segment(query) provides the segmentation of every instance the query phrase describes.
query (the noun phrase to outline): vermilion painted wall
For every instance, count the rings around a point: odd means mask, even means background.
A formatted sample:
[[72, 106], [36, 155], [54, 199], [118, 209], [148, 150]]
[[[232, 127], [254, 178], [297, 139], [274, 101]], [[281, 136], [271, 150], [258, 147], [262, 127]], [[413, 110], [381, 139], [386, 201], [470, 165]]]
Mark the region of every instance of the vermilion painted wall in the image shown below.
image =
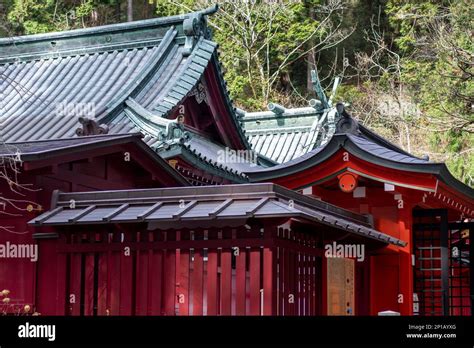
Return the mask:
[[[122, 151], [114, 154], [96, 157], [92, 154], [85, 155], [86, 159], [73, 162], [64, 162], [64, 158], [59, 160], [58, 164], [42, 168], [38, 163], [34, 162], [37, 169], [30, 171], [22, 171], [18, 178], [18, 182], [28, 185], [29, 190], [21, 190], [23, 196], [13, 193], [4, 180], [0, 182], [0, 192], [6, 197], [31, 201], [34, 208], [39, 204], [44, 212], [50, 208], [52, 194], [54, 190], [60, 190], [66, 192], [75, 191], [142, 188], [163, 186], [157, 181], [152, 179], [151, 175], [134, 161], [124, 163]], [[23, 211], [18, 212], [8, 206], [5, 213], [16, 213], [20, 216], [11, 216], [4, 214], [0, 214], [0, 226], [11, 226], [15, 233], [9, 233], [4, 230], [0, 231], [0, 244], [12, 243], [19, 244], [39, 244], [39, 261], [33, 263], [28, 259], [14, 258], [0, 259], [0, 290], [5, 289], [10, 290], [10, 305], [6, 306], [0, 304], [0, 308], [8, 312], [16, 311], [27, 303], [35, 310], [43, 314], [58, 314], [58, 307], [56, 290], [58, 282], [65, 281], [56, 277], [58, 269], [65, 266], [63, 258], [56, 253], [56, 239], [40, 239], [35, 241], [32, 237], [33, 229], [27, 225], [28, 221], [41, 213], [38, 209], [31, 212]], [[18, 203], [24, 207], [27, 205]]]

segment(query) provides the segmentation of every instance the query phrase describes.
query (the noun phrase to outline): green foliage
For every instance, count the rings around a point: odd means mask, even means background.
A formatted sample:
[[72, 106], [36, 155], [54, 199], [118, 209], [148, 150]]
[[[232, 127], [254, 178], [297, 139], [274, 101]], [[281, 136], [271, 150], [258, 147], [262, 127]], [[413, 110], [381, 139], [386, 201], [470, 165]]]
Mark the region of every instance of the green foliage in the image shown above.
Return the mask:
[[[474, 103], [473, 64], [474, 50], [472, 36], [474, 30], [472, 4], [466, 0], [346, 0], [331, 16], [329, 21], [325, 22], [324, 5], [337, 2], [318, 0], [264, 2], [266, 1], [219, 1], [220, 11], [209, 18], [215, 41], [219, 42], [220, 59], [226, 71], [225, 76], [230, 92], [238, 106], [251, 110], [262, 110], [270, 100], [294, 107], [305, 103], [311, 93], [308, 89], [307, 72], [315, 61], [322, 77], [342, 70], [342, 55], [353, 65], [357, 57], [371, 57], [378, 49], [365, 37], [374, 19], [387, 48], [392, 51], [391, 55], [378, 52], [380, 64], [391, 67], [373, 74], [369, 67], [364, 68], [365, 77], [350, 78], [346, 76], [336, 98], [348, 102], [367, 124], [388, 136], [395, 131], [392, 141], [398, 139], [396, 134], [401, 122], [407, 125], [417, 147], [411, 149], [417, 153], [430, 152], [432, 160], [446, 161], [453, 174], [471, 186], [474, 182], [474, 119], [472, 108]], [[0, 28], [0, 35], [32, 34], [85, 27], [126, 21], [127, 0], [5, 0], [6, 16], [0, 15], [4, 22]], [[180, 14], [208, 7], [211, 3], [206, 0], [134, 0], [134, 19]], [[379, 99], [392, 100], [394, 91], [420, 110], [420, 117], [407, 116], [401, 121], [383, 114], [376, 115], [373, 106]], [[330, 31], [339, 25], [342, 30], [349, 31], [355, 26], [355, 31], [348, 40], [343, 40], [330, 49], [316, 49], [314, 53], [308, 49], [325, 40]], [[349, 66], [347, 75], [353, 72]], [[330, 77], [324, 84], [329, 85]]]
[[449, 166], [453, 173], [468, 184], [473, 184], [474, 174], [473, 161], [474, 127], [474, 118], [471, 105], [474, 101], [474, 86], [473, 82], [474, 70], [472, 63], [474, 48], [472, 40], [473, 24], [471, 5], [463, 1], [423, 1], [411, 2], [392, 0], [387, 4], [387, 12], [397, 35], [395, 40], [402, 56], [402, 82], [408, 90], [411, 97], [418, 104], [436, 132], [430, 137], [435, 137], [433, 151], [439, 151], [441, 145]]
[[53, 23], [54, 11], [54, 1], [48, 0], [36, 1], [38, 0], [17, 0], [13, 2], [11, 10], [8, 15], [8, 19], [13, 23], [15, 23], [19, 26], [23, 27], [25, 34], [31, 34], [42, 33], [55, 30], [56, 29]]

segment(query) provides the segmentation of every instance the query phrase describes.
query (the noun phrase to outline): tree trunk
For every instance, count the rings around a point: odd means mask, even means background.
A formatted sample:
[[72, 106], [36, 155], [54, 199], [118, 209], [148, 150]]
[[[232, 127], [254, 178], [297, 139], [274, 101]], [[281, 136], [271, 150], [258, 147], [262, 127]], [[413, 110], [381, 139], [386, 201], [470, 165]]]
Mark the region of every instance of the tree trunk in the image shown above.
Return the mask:
[[117, 1], [116, 4], [115, 8], [115, 12], [116, 22], [119, 23], [121, 22], [121, 1]]
[[133, 0], [128, 0], [127, 5], [127, 21], [129, 22], [133, 21]]

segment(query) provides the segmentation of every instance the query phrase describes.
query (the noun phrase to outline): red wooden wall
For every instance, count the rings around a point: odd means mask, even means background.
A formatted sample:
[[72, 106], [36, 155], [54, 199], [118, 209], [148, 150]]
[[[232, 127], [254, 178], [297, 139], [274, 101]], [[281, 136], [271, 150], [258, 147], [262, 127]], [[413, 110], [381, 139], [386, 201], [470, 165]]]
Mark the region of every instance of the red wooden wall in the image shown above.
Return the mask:
[[[57, 189], [64, 192], [115, 189], [126, 189], [146, 187], [161, 187], [161, 183], [153, 179], [149, 172], [135, 162], [132, 155], [132, 160], [124, 165], [123, 151], [117, 147], [117, 152], [95, 157], [93, 153], [84, 153], [84, 159], [69, 162], [63, 158], [58, 159], [56, 164], [53, 159], [43, 166], [38, 162], [32, 162], [36, 168], [30, 171], [22, 170], [18, 176], [18, 182], [25, 185], [26, 189], [20, 189], [18, 194], [12, 191], [4, 180], [0, 180], [0, 191], [4, 197], [12, 199], [26, 201], [16, 203], [22, 210], [13, 209], [9, 204], [0, 214], [0, 226], [9, 228], [13, 233], [0, 228], [0, 244], [35, 244], [36, 240], [32, 238], [33, 229], [26, 223], [50, 207], [52, 192]], [[63, 271], [64, 256], [56, 254], [56, 240], [42, 240], [39, 250], [39, 260], [35, 262], [22, 258], [16, 258], [0, 259], [0, 291], [7, 288], [10, 292], [9, 297], [11, 301], [8, 306], [0, 305], [0, 311], [9, 313], [14, 312], [28, 304], [32, 307], [32, 311], [37, 310], [43, 314], [52, 314], [57, 313], [58, 303], [55, 291], [51, 290], [51, 284], [57, 284], [57, 275]], [[31, 204], [34, 210], [30, 212], [26, 210], [27, 204]], [[88, 265], [93, 261], [87, 259]], [[79, 261], [73, 259], [72, 264]], [[36, 208], [41, 206], [41, 212]]]
[[63, 315], [270, 315], [315, 315], [321, 313], [321, 283], [320, 254], [314, 249], [314, 240], [310, 235], [283, 230], [265, 231], [263, 238], [259, 231], [241, 229], [175, 230], [144, 232], [134, 225], [134, 229], [129, 229], [94, 232], [65, 232], [58, 249], [61, 266], [57, 270], [57, 288], [49, 290], [56, 293], [59, 305], [56, 314]]

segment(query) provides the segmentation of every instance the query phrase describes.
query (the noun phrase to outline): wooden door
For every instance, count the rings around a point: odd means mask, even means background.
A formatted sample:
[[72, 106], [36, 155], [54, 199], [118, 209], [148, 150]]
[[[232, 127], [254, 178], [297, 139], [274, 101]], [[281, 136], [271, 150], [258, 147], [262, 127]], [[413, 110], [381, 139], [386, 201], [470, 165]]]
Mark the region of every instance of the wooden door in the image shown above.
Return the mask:
[[354, 295], [354, 260], [343, 258], [327, 258], [327, 311], [328, 315], [354, 315], [355, 308]]

